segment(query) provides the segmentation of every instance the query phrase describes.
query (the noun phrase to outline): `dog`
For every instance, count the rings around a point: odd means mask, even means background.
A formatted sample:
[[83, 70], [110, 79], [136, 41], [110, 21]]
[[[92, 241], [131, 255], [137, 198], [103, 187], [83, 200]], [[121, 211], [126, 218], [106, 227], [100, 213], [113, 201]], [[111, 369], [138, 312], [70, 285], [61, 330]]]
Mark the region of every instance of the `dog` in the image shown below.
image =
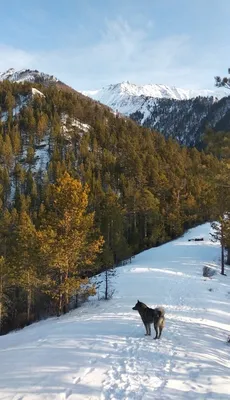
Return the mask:
[[153, 338], [155, 339], [160, 339], [165, 323], [165, 311], [163, 307], [158, 307], [153, 309], [148, 307], [146, 304], [137, 300], [137, 301], [136, 305], [131, 309], [138, 311], [145, 327], [146, 331], [146, 336], [151, 336], [151, 324], [154, 324], [154, 328], [157, 335]]

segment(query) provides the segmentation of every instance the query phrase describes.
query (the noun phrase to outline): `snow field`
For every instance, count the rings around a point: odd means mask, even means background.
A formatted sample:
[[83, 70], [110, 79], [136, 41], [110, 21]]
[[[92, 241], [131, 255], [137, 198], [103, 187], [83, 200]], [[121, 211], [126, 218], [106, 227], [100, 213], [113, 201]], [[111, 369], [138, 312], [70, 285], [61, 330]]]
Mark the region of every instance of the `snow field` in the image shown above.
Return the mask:
[[[32, 325], [22, 330], [0, 337], [0, 400], [7, 400], [168, 400], [200, 400], [230, 400], [230, 347], [226, 342], [230, 329], [230, 314], [229, 310], [230, 292], [229, 276], [216, 275], [211, 279], [203, 278], [202, 269], [204, 265], [210, 265], [220, 270], [219, 263], [220, 249], [218, 244], [212, 243], [209, 239], [210, 224], [205, 224], [191, 230], [182, 237], [165, 245], [145, 251], [136, 256], [131, 263], [117, 269], [117, 273], [113, 285], [116, 290], [112, 299], [108, 301], [92, 299], [81, 307], [60, 318], [52, 318]], [[138, 299], [152, 307], [163, 305], [166, 311], [166, 325], [160, 340], [153, 340], [154, 330], [151, 337], [144, 337], [145, 330], [138, 313], [132, 309]], [[203, 236], [203, 242], [188, 242], [188, 238]]]

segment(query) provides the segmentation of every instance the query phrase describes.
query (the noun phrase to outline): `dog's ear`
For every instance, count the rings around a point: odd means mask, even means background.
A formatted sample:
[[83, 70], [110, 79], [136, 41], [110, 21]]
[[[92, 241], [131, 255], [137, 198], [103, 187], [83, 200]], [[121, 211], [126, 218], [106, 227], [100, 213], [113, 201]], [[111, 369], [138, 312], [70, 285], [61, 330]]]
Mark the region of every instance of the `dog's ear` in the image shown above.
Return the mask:
[[139, 303], [139, 300], [137, 300], [137, 303]]

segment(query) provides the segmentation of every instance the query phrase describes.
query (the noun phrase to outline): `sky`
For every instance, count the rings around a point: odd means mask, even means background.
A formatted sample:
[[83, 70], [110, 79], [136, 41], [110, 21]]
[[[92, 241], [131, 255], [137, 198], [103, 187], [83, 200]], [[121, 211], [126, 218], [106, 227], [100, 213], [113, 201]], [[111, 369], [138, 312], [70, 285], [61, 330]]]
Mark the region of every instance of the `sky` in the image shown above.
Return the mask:
[[229, 21], [230, 9], [230, 0], [77, 0], [39, 0], [12, 0], [8, 2], [0, 0], [0, 71], [3, 72], [10, 68], [20, 69], [27, 68], [35, 69], [52, 75], [78, 90], [98, 89], [109, 84], [128, 80], [133, 83], [140, 84], [158, 83], [191, 89], [214, 89], [214, 75], [226, 75], [229, 66], [230, 43], [229, 39], [230, 27]]

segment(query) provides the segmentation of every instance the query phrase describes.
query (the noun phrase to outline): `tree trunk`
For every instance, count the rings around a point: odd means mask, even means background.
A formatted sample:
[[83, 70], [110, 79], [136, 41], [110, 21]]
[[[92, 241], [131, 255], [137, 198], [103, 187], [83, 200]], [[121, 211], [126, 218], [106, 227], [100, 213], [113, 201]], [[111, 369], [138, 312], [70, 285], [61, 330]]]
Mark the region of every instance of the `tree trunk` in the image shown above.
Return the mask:
[[1, 268], [0, 285], [0, 335], [2, 331], [3, 314], [3, 281], [2, 272], [2, 268]]
[[79, 293], [77, 292], [75, 296], [75, 306], [77, 309], [79, 302]]
[[105, 300], [108, 300], [108, 271], [106, 271], [105, 276]]
[[2, 302], [0, 299], [0, 333], [1, 335], [2, 327]]
[[27, 292], [27, 320], [28, 324], [30, 322], [31, 312], [32, 296], [32, 292], [30, 288]]
[[[62, 315], [63, 309], [63, 295], [61, 289], [59, 289], [58, 304], [58, 311], [57, 309], [58, 316]], [[59, 278], [59, 283], [61, 286], [63, 279], [62, 274], [60, 271]]]
[[148, 216], [144, 215], [144, 236], [146, 239], [147, 235], [147, 217]]
[[[68, 312], [69, 308], [69, 294], [68, 289], [65, 289], [65, 292], [63, 298], [64, 302], [63, 307], [63, 313], [66, 314]], [[64, 274], [63, 281], [66, 282], [68, 277], [68, 272], [65, 272]]]
[[224, 260], [225, 262], [224, 257], [224, 246], [225, 245], [221, 244], [221, 274], [224, 275], [225, 275], [224, 264]]
[[58, 306], [58, 316], [61, 316], [62, 315], [63, 307], [63, 296], [61, 292], [59, 291]]
[[134, 212], [133, 219], [134, 228], [136, 231], [137, 223], [137, 218], [135, 210]]
[[227, 248], [227, 259], [226, 264], [229, 265], [230, 265], [230, 248]]
[[28, 271], [27, 278], [28, 289], [27, 292], [27, 321], [29, 324], [30, 320], [31, 310], [32, 297], [32, 293], [30, 285], [30, 275]]
[[223, 275], [225, 274], [224, 269], [224, 246], [225, 248], [224, 243], [224, 237], [223, 224], [221, 224], [221, 241], [220, 239], [221, 245], [221, 274]]

